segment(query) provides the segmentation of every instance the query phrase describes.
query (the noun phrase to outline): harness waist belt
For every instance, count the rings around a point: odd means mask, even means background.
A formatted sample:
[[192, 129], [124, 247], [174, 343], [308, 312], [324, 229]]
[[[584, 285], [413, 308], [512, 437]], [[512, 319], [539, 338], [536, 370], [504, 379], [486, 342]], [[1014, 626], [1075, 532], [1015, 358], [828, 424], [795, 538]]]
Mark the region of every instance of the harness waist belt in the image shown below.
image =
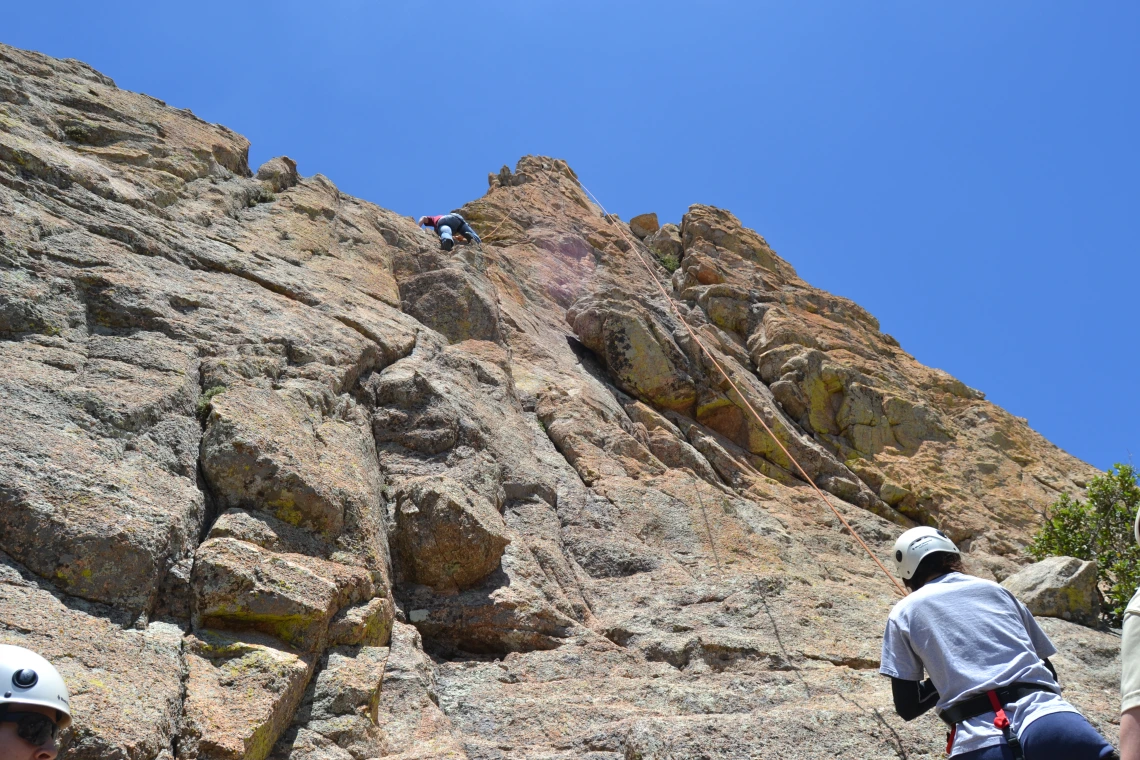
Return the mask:
[[[987, 692], [979, 695], [954, 704], [941, 711], [939, 716], [943, 722], [952, 727], [961, 722], [995, 711]], [[1016, 683], [994, 690], [1001, 705], [1011, 704], [1032, 693], [1042, 691], [1056, 693], [1051, 688], [1035, 684], [1023, 683]]]

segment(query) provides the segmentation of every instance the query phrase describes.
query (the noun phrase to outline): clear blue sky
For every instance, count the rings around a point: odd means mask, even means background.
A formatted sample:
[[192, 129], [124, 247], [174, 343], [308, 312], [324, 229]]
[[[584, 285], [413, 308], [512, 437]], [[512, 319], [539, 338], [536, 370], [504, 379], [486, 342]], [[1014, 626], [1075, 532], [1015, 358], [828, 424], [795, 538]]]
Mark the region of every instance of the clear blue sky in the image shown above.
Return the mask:
[[411, 216], [450, 209], [484, 193], [487, 174], [529, 152], [566, 158], [610, 209], [625, 217], [650, 210], [675, 222], [694, 201], [726, 207], [759, 232], [813, 284], [858, 301], [920, 361], [945, 369], [1019, 416], [1060, 446], [1101, 468], [1140, 454], [1140, 362], [1136, 350], [1140, 152], [1140, 2], [1027, 0], [770, 2], [451, 2], [64, 2], [5, 4], [0, 41], [88, 62], [117, 81], [244, 133], [252, 142], [251, 165], [282, 153], [294, 157], [304, 174], [324, 173], [345, 191]]

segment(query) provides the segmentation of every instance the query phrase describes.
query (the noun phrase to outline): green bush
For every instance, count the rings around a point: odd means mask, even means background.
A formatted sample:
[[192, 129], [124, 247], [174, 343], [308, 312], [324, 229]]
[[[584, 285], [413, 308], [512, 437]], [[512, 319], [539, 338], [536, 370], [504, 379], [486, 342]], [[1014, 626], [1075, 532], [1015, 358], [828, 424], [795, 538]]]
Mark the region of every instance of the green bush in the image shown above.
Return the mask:
[[226, 386], [222, 385], [218, 385], [210, 388], [200, 395], [197, 402], [197, 416], [203, 423], [209, 414], [211, 402], [213, 398], [226, 390]]
[[675, 272], [680, 267], [680, 261], [675, 254], [670, 253], [665, 255], [656, 255], [656, 257], [662, 266], [671, 274]]
[[1038, 560], [1051, 556], [1070, 556], [1098, 563], [1098, 582], [1104, 617], [1111, 625], [1120, 625], [1124, 610], [1140, 583], [1140, 549], [1133, 534], [1133, 523], [1140, 505], [1140, 487], [1137, 483], [1137, 472], [1131, 465], [1117, 464], [1109, 471], [1090, 480], [1086, 501], [1080, 501], [1063, 494], [1047, 511], [1045, 523], [1035, 536], [1027, 551]]

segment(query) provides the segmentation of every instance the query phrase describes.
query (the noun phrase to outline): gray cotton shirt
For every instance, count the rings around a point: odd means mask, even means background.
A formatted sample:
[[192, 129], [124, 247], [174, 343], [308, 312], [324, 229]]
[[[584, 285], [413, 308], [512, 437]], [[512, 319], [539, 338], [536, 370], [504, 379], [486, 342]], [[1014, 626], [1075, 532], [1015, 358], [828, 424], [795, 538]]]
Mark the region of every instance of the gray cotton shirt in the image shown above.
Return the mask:
[[[890, 612], [883, 643], [880, 673], [896, 678], [920, 682], [927, 672], [939, 694], [938, 711], [966, 698], [1017, 682], [1042, 685], [1057, 692], [1061, 690], [1042, 660], [1057, 653], [1055, 648], [1024, 605], [1007, 590], [993, 582], [960, 573], [950, 573], [935, 580], [898, 602]], [[1019, 735], [1033, 720], [1054, 712], [1077, 711], [1056, 693], [1036, 692], [1006, 708], [1014, 731]], [[951, 756], [1002, 743], [1002, 732], [994, 726], [992, 712], [959, 724]]]
[[1140, 707], [1140, 588], [1128, 604], [1124, 616], [1121, 650], [1122, 670], [1121, 688], [1122, 696], [1121, 712]]

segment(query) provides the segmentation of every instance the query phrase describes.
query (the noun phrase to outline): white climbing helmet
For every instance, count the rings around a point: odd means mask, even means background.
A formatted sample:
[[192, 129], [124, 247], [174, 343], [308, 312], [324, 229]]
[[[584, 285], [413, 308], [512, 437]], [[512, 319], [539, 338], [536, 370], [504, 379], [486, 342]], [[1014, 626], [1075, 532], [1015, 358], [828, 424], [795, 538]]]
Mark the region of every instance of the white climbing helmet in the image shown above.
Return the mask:
[[71, 724], [71, 718], [68, 689], [63, 679], [54, 666], [41, 656], [25, 648], [12, 645], [0, 645], [0, 708], [17, 708], [23, 705], [35, 705], [57, 710], [60, 717], [56, 723], [62, 729]]
[[943, 532], [935, 528], [922, 526], [910, 529], [904, 532], [895, 543], [893, 556], [897, 572], [902, 579], [911, 579], [923, 558], [934, 552], [948, 552], [960, 555], [959, 549]]

